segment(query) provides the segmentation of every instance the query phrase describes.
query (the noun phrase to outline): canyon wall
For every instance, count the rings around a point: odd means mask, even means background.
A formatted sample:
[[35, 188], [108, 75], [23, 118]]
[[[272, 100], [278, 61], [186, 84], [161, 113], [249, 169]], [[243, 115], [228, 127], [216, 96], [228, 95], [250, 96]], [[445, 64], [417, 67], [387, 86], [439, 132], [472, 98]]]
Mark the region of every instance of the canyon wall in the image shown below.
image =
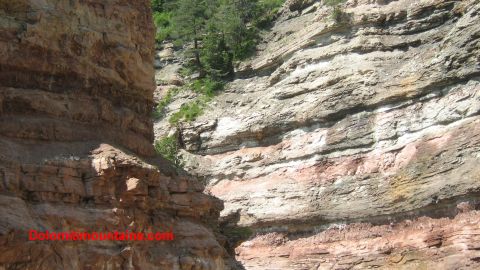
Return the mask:
[[[349, 0], [335, 8], [324, 5], [321, 1], [288, 0], [275, 23], [265, 35], [257, 55], [237, 68], [237, 78], [214, 99], [206, 113], [191, 123], [183, 123], [177, 131], [184, 146], [187, 171], [206, 180], [208, 192], [224, 201], [225, 207], [221, 214], [224, 231], [240, 232], [243, 243], [234, 242], [236, 256], [246, 269], [362, 269], [366, 268], [405, 269], [480, 269], [480, 166], [480, 2], [473, 0], [456, 1], [440, 0]], [[156, 123], [157, 137], [168, 131], [163, 120]], [[169, 108], [174, 110], [188, 96], [179, 95]]]
[[[204, 187], [197, 180], [178, 172], [162, 159], [154, 155], [151, 115], [153, 104], [154, 76], [153, 62], [154, 46], [154, 32], [149, 1], [111, 0], [0, 0], [0, 269], [226, 269], [226, 251], [220, 243], [224, 241], [217, 229], [217, 220], [223, 205], [221, 201], [203, 193]], [[29, 230], [56, 232], [156, 232], [173, 231], [174, 241], [28, 241]]]

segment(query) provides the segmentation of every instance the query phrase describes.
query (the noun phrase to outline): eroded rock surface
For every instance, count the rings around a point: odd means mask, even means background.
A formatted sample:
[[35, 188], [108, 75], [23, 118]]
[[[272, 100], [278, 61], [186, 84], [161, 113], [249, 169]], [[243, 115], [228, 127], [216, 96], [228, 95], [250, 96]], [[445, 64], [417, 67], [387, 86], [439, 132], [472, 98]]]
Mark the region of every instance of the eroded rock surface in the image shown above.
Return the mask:
[[[341, 14], [333, 19], [332, 9], [317, 1], [288, 1], [279, 18], [260, 46], [258, 55], [240, 66], [237, 73], [240, 77], [228, 85], [227, 90], [216, 98], [207, 112], [195, 122], [183, 125], [179, 132], [186, 149], [187, 170], [206, 179], [210, 193], [224, 200], [223, 221], [231, 226], [252, 228], [255, 236], [237, 248], [237, 257], [247, 269], [343, 269], [377, 267], [388, 269], [478, 269], [480, 253], [476, 245], [480, 219], [477, 211], [480, 191], [480, 5], [478, 1], [414, 0], [381, 1], [351, 0], [340, 6]], [[337, 237], [325, 229], [347, 223], [347, 232], [339, 231]], [[431, 245], [422, 240], [437, 231], [441, 242]], [[469, 202], [471, 212], [454, 217], [459, 213], [457, 205]], [[404, 225], [407, 219], [414, 220], [412, 225]], [[278, 242], [270, 235], [281, 235]], [[388, 252], [378, 247], [388, 246]]]
[[[223, 238], [217, 232], [217, 218], [223, 206], [219, 200], [202, 193], [204, 188], [196, 179], [179, 174], [164, 161], [154, 156], [152, 124], [150, 118], [153, 106], [154, 73], [153, 66], [153, 28], [149, 1], [116, 0], [112, 1], [0, 0], [0, 269], [225, 269], [226, 252], [220, 243]], [[28, 241], [28, 230], [58, 232], [81, 231], [90, 232], [160, 232], [172, 230], [176, 240], [168, 242], [116, 241], [67, 242], [53, 241]]]
[[[479, 232], [478, 221], [480, 213], [476, 211], [468, 213], [461, 213], [453, 219], [433, 219], [424, 217], [413, 221], [409, 220], [394, 225], [372, 226], [368, 224], [357, 224], [330, 228], [320, 233], [308, 237], [300, 236], [293, 237], [283, 233], [272, 233], [264, 234], [246, 242], [237, 248], [238, 257], [242, 259], [246, 269], [372, 269], [376, 268], [391, 269], [474, 269], [478, 268], [478, 252]], [[270, 258], [261, 255], [269, 254]]]

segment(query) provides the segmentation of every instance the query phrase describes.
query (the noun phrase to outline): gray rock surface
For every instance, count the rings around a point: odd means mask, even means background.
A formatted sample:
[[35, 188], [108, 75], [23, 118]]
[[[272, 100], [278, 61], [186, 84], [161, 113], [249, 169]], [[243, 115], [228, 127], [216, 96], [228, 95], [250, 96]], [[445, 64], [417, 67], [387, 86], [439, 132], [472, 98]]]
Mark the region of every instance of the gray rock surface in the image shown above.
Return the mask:
[[[456, 204], [463, 201], [479, 202], [480, 188], [480, 5], [478, 1], [414, 0], [381, 1], [351, 0], [342, 5], [342, 21], [336, 22], [331, 15], [332, 9], [317, 1], [288, 1], [274, 26], [265, 36], [256, 56], [240, 65], [237, 71], [238, 78], [229, 84], [225, 92], [217, 96], [206, 113], [194, 122], [182, 125], [179, 132], [185, 145], [186, 170], [203, 178], [208, 184], [208, 191], [226, 202], [222, 217], [226, 223], [251, 228], [258, 233], [275, 232], [314, 234], [333, 224], [366, 222], [374, 224], [386, 224], [426, 215], [436, 218], [455, 215]], [[267, 258], [259, 255], [246, 264], [251, 268], [265, 269], [255, 263]], [[307, 269], [287, 264], [290, 269]], [[249, 247], [241, 246], [244, 255]]]

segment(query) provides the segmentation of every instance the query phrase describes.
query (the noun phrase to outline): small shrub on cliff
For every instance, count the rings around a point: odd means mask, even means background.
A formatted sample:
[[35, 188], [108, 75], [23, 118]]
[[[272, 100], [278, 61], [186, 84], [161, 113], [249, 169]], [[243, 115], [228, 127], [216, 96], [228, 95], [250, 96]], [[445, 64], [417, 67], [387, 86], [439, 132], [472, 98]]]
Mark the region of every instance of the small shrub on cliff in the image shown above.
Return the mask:
[[182, 166], [182, 160], [178, 153], [179, 149], [179, 146], [177, 140], [175, 136], [166, 136], [168, 137], [164, 137], [159, 140], [155, 142], [155, 151], [166, 159], [172, 162], [175, 166], [180, 167]]
[[250, 238], [254, 233], [250, 228], [246, 227], [223, 227], [222, 232], [227, 238], [231, 244], [232, 246], [236, 246], [240, 243]]
[[203, 106], [199, 103], [198, 99], [194, 101], [188, 103], [182, 104], [179, 111], [173, 114], [169, 119], [169, 123], [173, 125], [177, 124], [182, 121], [184, 121], [189, 122], [194, 120], [203, 113]]
[[332, 15], [331, 15], [333, 19], [336, 23], [338, 23], [342, 22], [344, 16], [344, 12], [342, 10], [339, 6], [337, 6], [333, 8]]
[[194, 120], [198, 117], [203, 114], [204, 110], [208, 103], [213, 97], [215, 93], [223, 89], [224, 85], [222, 81], [208, 77], [206, 78], [196, 80], [187, 86], [199, 95], [195, 100], [188, 103], [183, 104], [178, 112], [174, 113], [169, 119], [169, 124], [175, 125], [182, 121], [189, 122]]
[[180, 88], [175, 87], [168, 90], [166, 95], [161, 99], [159, 103], [156, 107], [153, 115], [154, 119], [159, 119], [163, 117], [165, 108], [173, 101], [173, 97], [180, 91]]
[[333, 7], [333, 9], [331, 15], [332, 19], [337, 23], [339, 23], [343, 21], [345, 16], [345, 14], [340, 6], [342, 3], [346, 2], [346, 0], [324, 0], [323, 3], [328, 6]]
[[191, 66], [184, 64], [185, 65], [181, 67], [179, 71], [179, 73], [183, 78], [188, 77], [195, 73], [195, 68]]
[[333, 7], [343, 3], [347, 1], [345, 0], [324, 0], [323, 2], [325, 5]]
[[224, 86], [223, 82], [219, 80], [215, 80], [209, 77], [205, 78], [194, 81], [191, 85], [191, 87], [195, 92], [200, 93], [209, 97], [213, 97], [215, 93], [215, 92], [220, 91], [222, 90]]

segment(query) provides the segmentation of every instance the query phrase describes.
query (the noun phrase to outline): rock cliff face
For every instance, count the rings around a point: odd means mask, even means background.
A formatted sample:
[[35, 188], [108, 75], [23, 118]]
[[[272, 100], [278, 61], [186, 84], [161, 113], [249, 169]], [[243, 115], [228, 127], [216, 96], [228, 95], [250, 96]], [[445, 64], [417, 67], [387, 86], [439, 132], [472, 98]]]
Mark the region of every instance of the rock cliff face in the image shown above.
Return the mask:
[[210, 193], [225, 201], [225, 209], [221, 215], [226, 227], [249, 227], [255, 234], [236, 248], [237, 259], [248, 269], [361, 269], [371, 267], [390, 269], [478, 269], [480, 265], [479, 232], [480, 212], [476, 211], [480, 202], [480, 7], [479, 1], [414, 0], [351, 0], [334, 10], [318, 1], [294, 1], [288, 1], [276, 23], [266, 36], [257, 56], [240, 66], [237, 72], [239, 78], [229, 84], [225, 92], [216, 97], [210, 109], [195, 122], [184, 125], [178, 130], [186, 149], [187, 170], [206, 179]]
[[[164, 161], [154, 155], [152, 124], [150, 118], [153, 105], [153, 26], [151, 20], [150, 1], [115, 0], [111, 1], [89, 0], [0, 0], [0, 269], [225, 269], [225, 251], [216, 238], [217, 218], [223, 206], [219, 200], [202, 193], [204, 187], [195, 179], [179, 174]], [[175, 240], [170, 242], [115, 241], [69, 242], [53, 241], [28, 241], [29, 230], [57, 232], [81, 231], [90, 232], [157, 232], [173, 230]]]

